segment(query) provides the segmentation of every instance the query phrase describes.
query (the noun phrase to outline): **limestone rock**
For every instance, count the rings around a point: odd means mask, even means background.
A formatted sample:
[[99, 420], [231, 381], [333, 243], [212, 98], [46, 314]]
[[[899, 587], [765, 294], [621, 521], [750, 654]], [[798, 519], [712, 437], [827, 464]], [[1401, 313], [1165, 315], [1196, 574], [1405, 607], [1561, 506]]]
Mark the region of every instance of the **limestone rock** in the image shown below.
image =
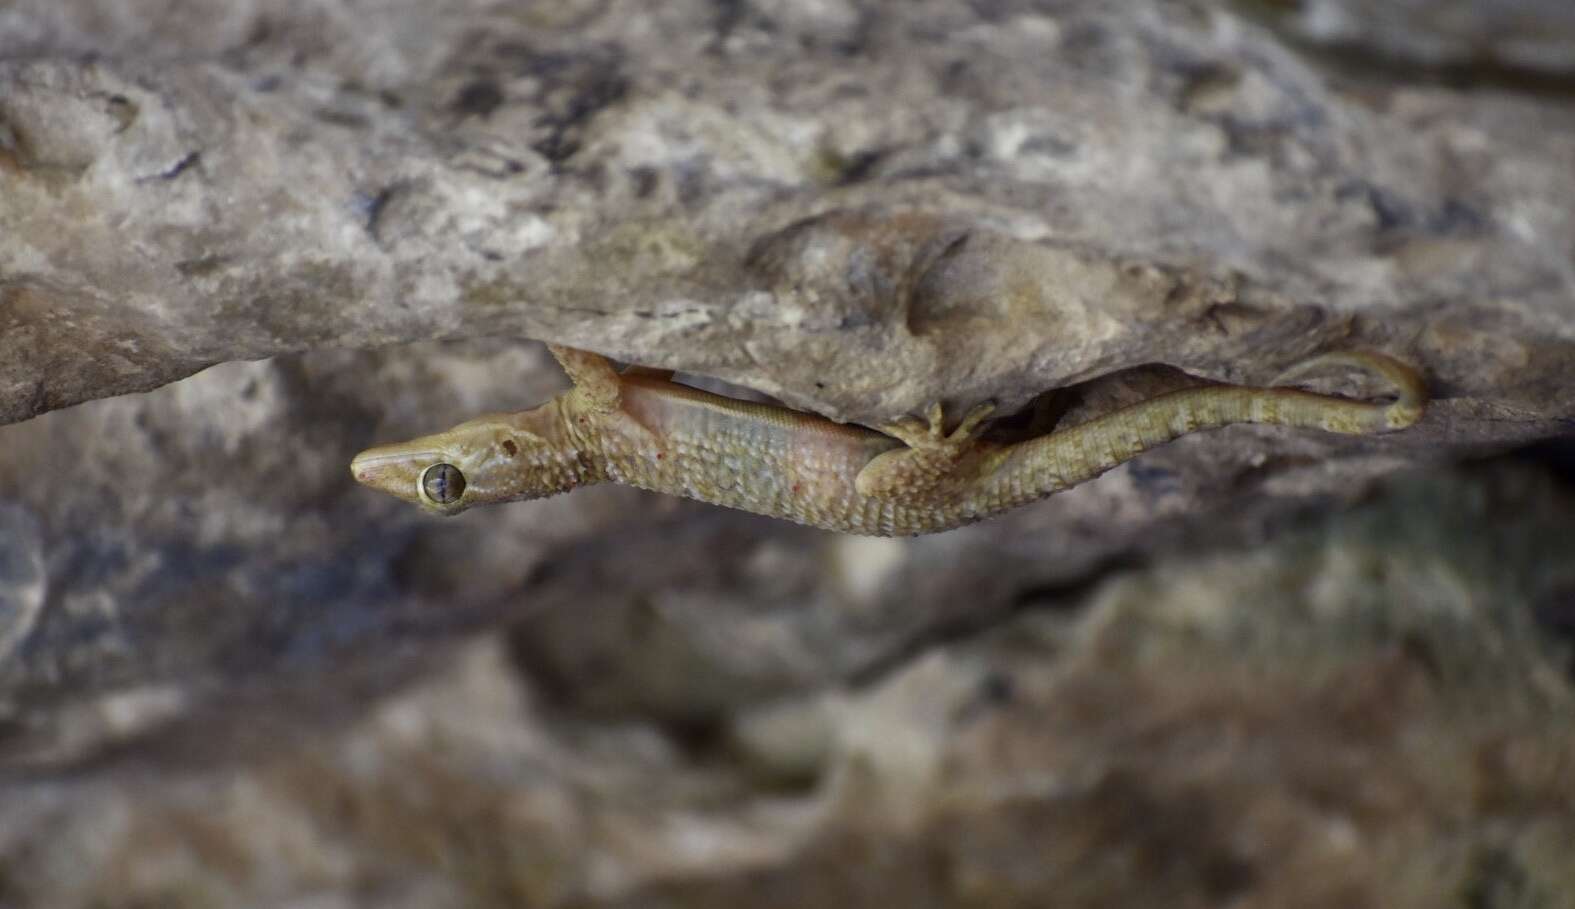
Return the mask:
[[[872, 677], [734, 710], [712, 733], [651, 718], [591, 719], [519, 672], [520, 655], [489, 634], [451, 651], [444, 667], [328, 734], [275, 736], [241, 764], [200, 762], [172, 775], [169, 752], [138, 750], [104, 772], [0, 785], [0, 894], [16, 905], [100, 904], [657, 907], [855, 905], [881, 901], [920, 906], [1081, 905], [1448, 905], [1460, 902], [1568, 906], [1575, 802], [1570, 649], [1537, 629], [1534, 605], [1572, 583], [1571, 490], [1535, 468], [1501, 465], [1394, 483], [1368, 505], [1291, 529], [1269, 544], [1209, 551], [1147, 568], [1118, 571], [1088, 590], [1043, 592], [993, 627], [936, 641]], [[252, 736], [269, 720], [248, 714], [244, 723], [210, 724], [191, 737]]]
[[1184, 4], [1038, 4], [750, 5], [608, 3], [546, 8], [406, 2], [379, 4], [371, 26], [360, 3], [198, 2], [178, 21], [156, 0], [24, 1], [8, 7], [0, 49], [0, 419], [15, 420], [82, 400], [152, 387], [214, 363], [309, 349], [502, 334], [571, 342], [640, 362], [721, 376], [842, 419], [880, 420], [938, 398], [1022, 403], [1035, 392], [1124, 367], [1161, 361], [1223, 379], [1260, 381], [1314, 346], [1381, 345], [1424, 366], [1462, 429], [1539, 432], [1572, 415], [1575, 112], [1554, 100], [1391, 81], [1361, 83], [1319, 70], [1222, 7]]
[[1575, 75], [1575, 9], [1560, 0], [1436, 0], [1385, 0], [1381, 2], [1353, 2], [1349, 0], [1306, 0], [1297, 3], [1256, 5], [1267, 20], [1307, 46], [1338, 53], [1344, 63], [1406, 70], [1411, 77], [1465, 83], [1496, 83], [1522, 90], [1568, 91], [1567, 80]]

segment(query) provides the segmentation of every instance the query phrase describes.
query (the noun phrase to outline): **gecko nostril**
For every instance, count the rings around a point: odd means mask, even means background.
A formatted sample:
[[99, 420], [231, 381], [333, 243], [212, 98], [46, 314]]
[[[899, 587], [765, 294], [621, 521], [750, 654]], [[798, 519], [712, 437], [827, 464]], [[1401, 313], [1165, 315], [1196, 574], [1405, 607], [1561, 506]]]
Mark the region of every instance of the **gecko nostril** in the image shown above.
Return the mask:
[[515, 442], [509, 439], [502, 440], [501, 446], [508, 456], [513, 457], [517, 456], [518, 452], [518, 447]]

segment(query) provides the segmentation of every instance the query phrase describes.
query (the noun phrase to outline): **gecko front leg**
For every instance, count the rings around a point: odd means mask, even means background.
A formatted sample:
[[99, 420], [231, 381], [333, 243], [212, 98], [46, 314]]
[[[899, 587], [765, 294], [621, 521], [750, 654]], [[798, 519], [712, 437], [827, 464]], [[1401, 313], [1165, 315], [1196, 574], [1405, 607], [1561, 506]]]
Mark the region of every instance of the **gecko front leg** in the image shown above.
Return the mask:
[[[626, 441], [635, 440], [646, 449], [656, 451], [663, 447], [663, 440], [644, 422], [628, 410], [625, 392], [625, 376], [619, 374], [608, 359], [595, 353], [549, 343], [548, 348], [573, 383], [573, 387], [558, 398], [555, 404], [560, 414], [562, 430], [577, 458], [595, 460], [613, 436]], [[656, 371], [637, 368], [630, 376], [650, 375]]]
[[565, 396], [575, 413], [589, 415], [604, 415], [617, 409], [621, 395], [621, 381], [617, 372], [606, 358], [594, 353], [550, 343], [547, 348], [571, 380], [573, 387]]
[[908, 500], [959, 491], [987, 468], [986, 446], [975, 438], [979, 427], [994, 411], [994, 404], [984, 402], [972, 408], [957, 427], [949, 434], [944, 431], [944, 410], [937, 402], [929, 408], [925, 419], [910, 417], [879, 427], [881, 431], [904, 442], [907, 447], [879, 454], [863, 467], [855, 478], [855, 489], [861, 495], [873, 498]]

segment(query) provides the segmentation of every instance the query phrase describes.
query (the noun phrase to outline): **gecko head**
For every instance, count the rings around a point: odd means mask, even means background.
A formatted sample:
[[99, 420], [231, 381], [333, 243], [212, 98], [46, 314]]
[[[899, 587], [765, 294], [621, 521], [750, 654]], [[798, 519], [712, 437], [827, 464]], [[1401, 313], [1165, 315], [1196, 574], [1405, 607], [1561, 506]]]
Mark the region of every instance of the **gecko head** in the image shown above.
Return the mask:
[[550, 404], [524, 413], [483, 415], [437, 434], [368, 449], [355, 456], [350, 467], [355, 480], [438, 514], [453, 515], [477, 505], [550, 496], [586, 483], [587, 469], [578, 454], [556, 429], [558, 416]]

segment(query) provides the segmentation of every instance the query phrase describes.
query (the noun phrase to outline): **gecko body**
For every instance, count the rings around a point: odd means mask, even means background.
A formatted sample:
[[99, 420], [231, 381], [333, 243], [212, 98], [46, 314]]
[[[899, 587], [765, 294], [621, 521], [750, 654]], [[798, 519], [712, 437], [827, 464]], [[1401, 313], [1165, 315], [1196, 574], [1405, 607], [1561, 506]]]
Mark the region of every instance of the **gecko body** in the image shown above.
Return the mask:
[[641, 368], [620, 375], [604, 357], [556, 345], [550, 348], [575, 383], [573, 389], [530, 411], [479, 416], [443, 432], [362, 452], [351, 464], [356, 480], [441, 514], [454, 514], [481, 504], [546, 497], [596, 483], [615, 482], [849, 533], [873, 535], [913, 535], [952, 529], [1037, 500], [1097, 476], [1144, 451], [1191, 432], [1236, 423], [1268, 423], [1344, 433], [1370, 433], [1402, 428], [1421, 418], [1426, 390], [1413, 370], [1379, 353], [1338, 353], [1312, 359], [1281, 377], [1286, 382], [1326, 365], [1353, 366], [1376, 374], [1395, 386], [1397, 397], [1388, 404], [1355, 400], [1293, 389], [1214, 385], [1173, 391], [1063, 430], [1010, 445], [979, 439], [976, 432], [992, 411], [988, 404], [973, 408], [950, 433], [938, 404], [922, 419], [910, 417], [874, 430], [780, 407], [731, 399], [672, 382]]

